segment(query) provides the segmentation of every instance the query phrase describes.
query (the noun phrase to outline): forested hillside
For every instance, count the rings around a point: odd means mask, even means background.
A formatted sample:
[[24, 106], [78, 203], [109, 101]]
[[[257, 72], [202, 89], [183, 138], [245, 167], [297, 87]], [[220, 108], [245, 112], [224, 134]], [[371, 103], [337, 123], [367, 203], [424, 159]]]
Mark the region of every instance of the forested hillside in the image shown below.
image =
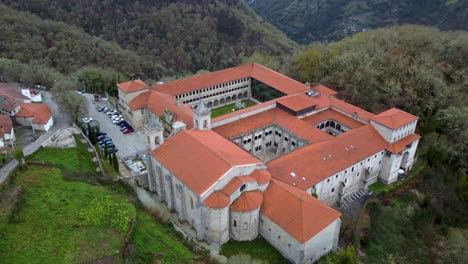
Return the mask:
[[418, 149], [418, 162], [416, 166], [423, 170], [417, 178], [399, 190], [373, 199], [369, 202], [358, 224], [351, 227], [354, 243], [366, 256], [360, 259], [367, 263], [467, 263], [468, 255], [465, 250], [468, 243], [468, 109], [468, 32], [441, 32], [437, 29], [420, 26], [403, 26], [368, 31], [328, 44], [315, 44], [294, 56], [291, 63], [290, 73], [302, 81], [325, 84], [338, 89], [345, 99], [374, 112], [380, 112], [391, 107], [397, 107], [419, 116], [417, 132], [423, 136]]
[[47, 66], [53, 68], [62, 73], [70, 73], [83, 67], [92, 65], [104, 68], [110, 68], [129, 77], [138, 76], [146, 76], [154, 78], [160, 78], [166, 71], [161, 65], [146, 59], [132, 51], [122, 49], [118, 45], [87, 34], [81, 29], [58, 22], [44, 20], [30, 13], [20, 12], [0, 4], [0, 57], [17, 60], [24, 63], [29, 63]]
[[23, 0], [18, 1], [2, 0], [2, 2], [19, 10], [28, 11], [45, 19], [60, 21], [83, 28], [85, 32], [104, 39], [114, 41], [124, 48], [133, 50], [151, 62], [162, 62], [164, 66], [177, 72], [195, 72], [201, 69], [216, 70], [236, 65], [240, 63], [246, 58], [254, 54], [281, 56], [290, 53], [296, 44], [288, 39], [284, 34], [272, 26], [259, 20], [254, 12], [242, 1], [223, 1], [219, 0], [201, 1], [177, 0], [152, 1], [148, 0], [138, 1], [102, 1], [98, 0], [86, 1], [48, 0], [29, 1]]
[[357, 32], [385, 26], [408, 24], [418, 24], [436, 26], [443, 30], [456, 29], [468, 30], [468, 1], [464, 0], [339, 0], [295, 0], [291, 1], [277, 0], [246, 0], [258, 14], [281, 30], [294, 40], [300, 43], [309, 43], [313, 41], [336, 40]]

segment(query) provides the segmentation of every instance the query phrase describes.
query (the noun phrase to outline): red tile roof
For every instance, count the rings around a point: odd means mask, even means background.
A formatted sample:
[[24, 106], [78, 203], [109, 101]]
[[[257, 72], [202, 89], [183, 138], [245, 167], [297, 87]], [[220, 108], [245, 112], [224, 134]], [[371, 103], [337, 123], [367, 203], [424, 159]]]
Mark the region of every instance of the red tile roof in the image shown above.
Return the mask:
[[267, 184], [271, 179], [271, 174], [266, 170], [254, 170], [249, 176], [255, 179], [260, 185]]
[[26, 87], [22, 87], [16, 84], [4, 83], [0, 83], [0, 96], [4, 96], [15, 100], [19, 102], [23, 102], [26, 100], [31, 100], [27, 96], [23, 95], [21, 91], [23, 89], [30, 89]]
[[[277, 179], [304, 190], [308, 189], [327, 178], [355, 164], [372, 155], [384, 150], [388, 142], [369, 124], [339, 135], [335, 139], [306, 146], [279, 158], [267, 163], [268, 169], [273, 178]], [[290, 176], [293, 171], [297, 177]]]
[[0, 97], [0, 109], [6, 112], [11, 112], [17, 108], [18, 106], [19, 108], [19, 103], [15, 100], [11, 98], [5, 97]]
[[239, 177], [235, 177], [222, 189], [223, 193], [224, 193], [229, 196], [233, 194], [243, 183], [248, 182], [254, 182], [257, 180], [252, 177], [246, 176], [237, 176]]
[[150, 94], [149, 90], [148, 92], [144, 92], [138, 95], [129, 102], [128, 105], [131, 108], [129, 109], [135, 110], [147, 107], [148, 101]]
[[332, 96], [337, 94], [337, 92], [332, 89], [325, 86], [321, 84], [320, 84], [313, 87], [312, 86], [312, 90], [315, 90], [322, 94], [329, 95], [327, 96]]
[[[176, 99], [172, 96], [162, 93], [154, 91], [149, 92], [149, 96], [145, 93], [134, 98], [129, 104], [130, 105], [136, 107], [139, 103], [140, 105], [144, 103], [144, 97], [147, 96], [147, 103], [146, 107], [151, 111], [157, 115], [160, 116], [164, 114], [164, 110], [167, 109], [172, 113], [174, 122], [179, 120], [185, 123], [187, 127], [187, 129], [191, 129], [193, 126], [193, 114], [192, 110], [189, 106], [182, 103], [178, 105], [176, 103]], [[131, 108], [134, 110], [139, 108]]]
[[202, 204], [206, 207], [217, 209], [223, 208], [227, 207], [230, 203], [231, 201], [229, 197], [223, 193], [219, 191], [215, 191], [209, 195], [203, 202]]
[[165, 167], [187, 186], [198, 195], [202, 194], [234, 166], [238, 166], [252, 164], [261, 164], [261, 161], [252, 156], [237, 146], [233, 143], [210, 130], [206, 131], [192, 130], [183, 130], [169, 139], [162, 145], [151, 153]]
[[32, 122], [32, 123], [39, 124], [46, 124], [52, 116], [51, 110], [50, 109], [46, 104], [40, 103], [22, 103], [21, 105], [20, 103], [21, 109], [16, 115], [16, 116], [21, 117], [33, 117]]
[[396, 154], [401, 152], [405, 150], [407, 145], [421, 138], [421, 136], [417, 134], [411, 134], [389, 145], [386, 149], [392, 153]]
[[152, 86], [152, 89], [174, 96], [180, 94], [201, 89], [231, 81], [237, 80], [242, 78], [251, 77], [276, 89], [286, 94], [291, 94], [303, 92], [309, 87], [286, 76], [258, 64], [253, 63], [249, 64], [246, 64], [235, 67], [209, 73], [195, 76], [159, 85]]
[[13, 126], [11, 118], [8, 115], [0, 114], [0, 138], [4, 138], [4, 134], [11, 134], [11, 131]]
[[396, 129], [414, 121], [415, 121], [419, 118], [418, 117], [403, 111], [396, 108], [393, 108], [374, 116], [372, 120], [387, 127], [391, 129]]
[[248, 191], [242, 193], [239, 198], [238, 197], [230, 207], [230, 210], [238, 212], [249, 212], [254, 210], [259, 209], [263, 201], [263, 196], [261, 192], [259, 191]]
[[333, 139], [334, 137], [297, 118], [279, 109], [275, 108], [261, 113], [219, 126], [213, 129], [217, 133], [229, 139], [234, 137], [268, 125], [276, 124], [288, 130], [292, 133], [309, 142], [319, 142]]
[[309, 194], [301, 190], [289, 185], [273, 179], [263, 193], [264, 199], [261, 208], [261, 213], [280, 227], [302, 244], [308, 241], [339, 218], [341, 214]]
[[133, 80], [117, 84], [117, 87], [121, 90], [126, 93], [129, 93], [138, 91], [143, 90], [149, 88], [149, 86], [142, 81], [138, 79], [139, 80]]
[[314, 97], [306, 95], [304, 92], [300, 94], [293, 95], [291, 96], [287, 96], [280, 98], [277, 102], [282, 105], [296, 112], [315, 106], [316, 110], [328, 107], [330, 104], [328, 95], [319, 95]]
[[350, 117], [332, 109], [328, 109], [321, 111], [312, 115], [302, 118], [302, 120], [314, 126], [325, 121], [329, 120], [333, 120], [352, 129], [363, 126], [364, 124], [358, 121], [357, 121]]
[[360, 119], [368, 122], [375, 115], [362, 109], [358, 107], [333, 97], [330, 97], [331, 107], [335, 109], [340, 110], [348, 114], [348, 115], [352, 115], [356, 112], [358, 114], [358, 118]]

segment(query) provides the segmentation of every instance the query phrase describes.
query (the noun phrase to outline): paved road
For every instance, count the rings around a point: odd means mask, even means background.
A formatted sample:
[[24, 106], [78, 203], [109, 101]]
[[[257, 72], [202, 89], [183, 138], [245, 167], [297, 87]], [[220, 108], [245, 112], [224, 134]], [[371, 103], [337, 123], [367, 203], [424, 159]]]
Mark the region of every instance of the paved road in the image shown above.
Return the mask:
[[68, 115], [64, 112], [59, 110], [58, 105], [52, 100], [51, 95], [47, 92], [43, 92], [43, 102], [47, 104], [50, 108], [53, 116], [54, 124], [49, 130], [49, 131], [43, 134], [33, 142], [23, 148], [23, 152], [25, 156], [28, 156], [35, 152], [42, 144], [45, 141], [57, 131], [57, 130], [69, 127], [71, 126], [71, 120]]
[[89, 116], [97, 120], [100, 125], [100, 129], [108, 134], [112, 139], [114, 143], [118, 149], [117, 156], [120, 158], [128, 157], [129, 156], [146, 151], [147, 147], [146, 137], [142, 131], [137, 131], [131, 134], [124, 134], [120, 131], [119, 126], [113, 124], [109, 117], [105, 113], [96, 111], [96, 107], [104, 104], [95, 104], [94, 101], [93, 95], [89, 94], [83, 94], [88, 99], [89, 103]]
[[11, 171], [18, 165], [18, 161], [15, 159], [13, 159], [6, 165], [1, 168], [0, 169], [0, 184], [4, 181]]

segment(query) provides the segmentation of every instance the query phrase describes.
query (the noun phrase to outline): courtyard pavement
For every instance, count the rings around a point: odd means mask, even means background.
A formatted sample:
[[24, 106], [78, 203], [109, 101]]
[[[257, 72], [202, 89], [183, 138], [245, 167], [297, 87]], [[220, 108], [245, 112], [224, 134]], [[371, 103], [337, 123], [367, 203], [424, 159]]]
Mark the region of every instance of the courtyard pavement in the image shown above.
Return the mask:
[[96, 120], [100, 126], [100, 130], [107, 133], [109, 137], [111, 137], [118, 150], [117, 155], [120, 158], [122, 158], [134, 155], [138, 153], [144, 153], [148, 147], [145, 136], [143, 131], [136, 131], [130, 134], [124, 134], [120, 131], [120, 127], [112, 122], [106, 113], [100, 112], [97, 111], [96, 107], [102, 106], [102, 105], [110, 107], [105, 103], [95, 103], [94, 98], [92, 94], [83, 94], [89, 101], [88, 108], [89, 116]]

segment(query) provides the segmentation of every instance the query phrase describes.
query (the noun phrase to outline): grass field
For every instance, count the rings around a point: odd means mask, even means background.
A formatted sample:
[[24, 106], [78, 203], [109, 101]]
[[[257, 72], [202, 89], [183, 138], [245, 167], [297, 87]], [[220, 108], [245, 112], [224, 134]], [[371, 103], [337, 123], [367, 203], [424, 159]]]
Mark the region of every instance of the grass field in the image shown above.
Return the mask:
[[[233, 111], [231, 110], [235, 108], [235, 103], [234, 103], [227, 105], [217, 108], [211, 110], [211, 118], [215, 118], [219, 116], [221, 116], [228, 113], [230, 113]], [[241, 101], [244, 103], [245, 107], [249, 107], [255, 105], [256, 105], [256, 103], [250, 100], [243, 100], [245, 101]]]
[[62, 166], [74, 172], [82, 172], [95, 173], [95, 167], [91, 160], [91, 157], [82, 143], [75, 137], [77, 145], [77, 148], [68, 148], [64, 149], [47, 147], [42, 149], [30, 156], [29, 156], [27, 160], [34, 161], [42, 161], [49, 162], [55, 165]]
[[191, 263], [194, 256], [195, 255], [182, 244], [182, 241], [174, 235], [175, 230], [170, 226], [158, 223], [148, 215], [142, 211], [138, 211], [137, 216], [136, 227], [132, 238], [130, 242], [136, 249], [130, 257], [133, 263]]
[[[104, 188], [80, 182], [72, 182], [64, 180], [59, 169], [53, 168], [31, 166], [28, 170], [19, 174], [15, 180], [15, 184], [10, 191], [4, 191], [11, 197], [12, 190], [18, 186], [22, 186], [23, 191], [16, 201], [9, 201], [2, 199], [0, 231], [0, 257], [3, 263], [70, 263], [85, 262], [119, 253], [121, 242], [126, 232], [119, 232], [112, 228], [86, 224], [80, 219], [80, 212], [83, 208], [87, 208], [91, 201], [102, 198], [109, 194]], [[114, 199], [126, 200], [115, 195]]]
[[[119, 263], [190, 263], [195, 256], [182, 242], [173, 228], [155, 221], [141, 209], [131, 203], [127, 198], [131, 195], [118, 183], [112, 183], [104, 186], [94, 181], [94, 185], [65, 176], [69, 171], [91, 175], [89, 172], [94, 172], [94, 165], [80, 142], [76, 149], [63, 149], [45, 148], [40, 150], [27, 160], [45, 161], [56, 165], [51, 167], [29, 165], [27, 169], [19, 172], [9, 185], [3, 186], [0, 190], [0, 263], [84, 263], [113, 255]], [[134, 223], [133, 235], [129, 238], [132, 250], [125, 259], [121, 259], [120, 252], [132, 222]]]
[[243, 254], [250, 255], [253, 259], [257, 259], [262, 261], [266, 261], [271, 264], [284, 263], [289, 263], [283, 256], [264, 239], [261, 236], [252, 241], [239, 242], [237, 241], [231, 240], [222, 246], [220, 253], [225, 256], [228, 257], [239, 254]]

